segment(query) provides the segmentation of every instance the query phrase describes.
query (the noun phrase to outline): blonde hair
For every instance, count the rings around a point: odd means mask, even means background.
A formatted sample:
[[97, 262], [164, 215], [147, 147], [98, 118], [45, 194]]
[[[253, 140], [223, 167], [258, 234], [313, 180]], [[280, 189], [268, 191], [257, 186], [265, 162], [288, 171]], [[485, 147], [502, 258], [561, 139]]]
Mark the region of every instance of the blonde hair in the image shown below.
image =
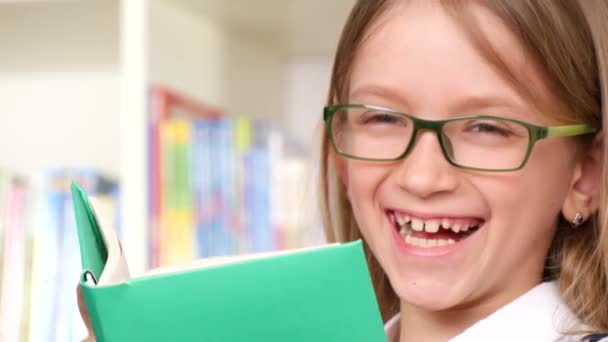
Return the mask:
[[[607, 120], [608, 84], [608, 2], [604, 0], [538, 0], [520, 1], [504, 0], [482, 1], [444, 0], [440, 3], [470, 37], [478, 49], [496, 69], [539, 107], [556, 107], [555, 104], [540, 103], [521, 75], [511, 69], [477, 25], [470, 4], [475, 2], [490, 11], [502, 21], [520, 41], [525, 51], [541, 72], [543, 80], [554, 97], [561, 100], [556, 116], [565, 121], [587, 123], [599, 127]], [[546, 260], [545, 279], [556, 279], [563, 299], [577, 317], [595, 332], [608, 332], [608, 201], [608, 149], [603, 148], [603, 154], [599, 212], [594, 213], [579, 229], [570, 229], [567, 221], [562, 219]], [[359, 0], [354, 6], [342, 32], [334, 62], [327, 105], [347, 103], [350, 71], [356, 52], [373, 22], [386, 11], [393, 1], [387, 0]], [[320, 177], [320, 201], [327, 237], [330, 242], [352, 241], [361, 237], [343, 186], [336, 173], [333, 155], [325, 127], [322, 141]], [[370, 272], [383, 318], [387, 319], [399, 311], [399, 301], [380, 265], [366, 246]], [[604, 144], [606, 130], [602, 130], [600, 140]], [[590, 144], [580, 144], [586, 148]]]

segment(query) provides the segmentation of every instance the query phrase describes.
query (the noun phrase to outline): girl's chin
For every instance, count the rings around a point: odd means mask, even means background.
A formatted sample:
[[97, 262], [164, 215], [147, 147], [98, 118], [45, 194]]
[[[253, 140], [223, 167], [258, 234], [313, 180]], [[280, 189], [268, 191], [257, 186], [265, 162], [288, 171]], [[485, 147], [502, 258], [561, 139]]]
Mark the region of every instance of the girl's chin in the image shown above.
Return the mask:
[[466, 297], [462, 292], [457, 289], [442, 285], [432, 284], [424, 284], [420, 282], [412, 281], [413, 282], [398, 285], [393, 287], [400, 300], [402, 306], [413, 306], [426, 311], [441, 311], [456, 307], [463, 303]]
[[407, 306], [410, 307], [415, 307], [419, 310], [427, 311], [432, 312], [438, 312], [448, 310], [460, 305], [459, 300], [450, 300], [447, 298], [441, 298], [425, 295], [427, 296], [417, 296], [409, 296], [405, 298], [400, 298], [401, 307]]

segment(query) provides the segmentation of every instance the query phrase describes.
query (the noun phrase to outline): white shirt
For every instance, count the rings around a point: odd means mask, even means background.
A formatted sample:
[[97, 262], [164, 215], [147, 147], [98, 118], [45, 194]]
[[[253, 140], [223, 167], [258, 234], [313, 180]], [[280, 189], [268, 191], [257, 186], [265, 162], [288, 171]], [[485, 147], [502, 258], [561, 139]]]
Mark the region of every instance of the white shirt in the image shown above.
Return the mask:
[[[520, 341], [543, 342], [562, 341], [567, 342], [580, 340], [582, 336], [567, 335], [563, 334], [572, 328], [581, 328], [581, 325], [560, 297], [556, 284], [552, 282], [545, 282], [533, 288], [526, 293], [470, 327], [456, 337], [452, 338], [449, 342], [475, 342], [480, 341], [507, 342]], [[385, 323], [385, 329], [389, 342], [399, 342], [400, 324], [400, 318], [398, 314]]]

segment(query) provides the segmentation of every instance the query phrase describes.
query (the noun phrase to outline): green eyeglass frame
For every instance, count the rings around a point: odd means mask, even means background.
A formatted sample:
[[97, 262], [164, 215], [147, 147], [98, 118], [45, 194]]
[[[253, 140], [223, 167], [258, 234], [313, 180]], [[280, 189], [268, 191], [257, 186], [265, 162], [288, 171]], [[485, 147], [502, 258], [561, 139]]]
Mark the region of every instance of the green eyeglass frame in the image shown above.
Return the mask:
[[[420, 130], [427, 130], [434, 131], [438, 138], [444, 156], [449, 163], [454, 166], [459, 168], [476, 171], [493, 172], [503, 172], [516, 171], [522, 169], [526, 164], [531, 154], [531, 152], [536, 142], [542, 139], [557, 137], [567, 137], [576, 136], [594, 133], [598, 131], [595, 127], [587, 124], [581, 124], [544, 127], [513, 119], [485, 115], [479, 116], [461, 117], [444, 120], [426, 120], [383, 107], [377, 106], [358, 104], [343, 104], [324, 107], [323, 117], [330, 140], [334, 149], [338, 154], [349, 158], [366, 161], [385, 162], [397, 161], [406, 157], [414, 145], [415, 138]], [[455, 162], [448, 152], [449, 147], [445, 139], [443, 132], [443, 128], [447, 123], [469, 119], [493, 119], [506, 121], [521, 125], [527, 129], [529, 133], [529, 140], [524, 159], [518, 167], [506, 169], [492, 169], [478, 168], [461, 165]], [[411, 138], [406, 148], [402, 154], [395, 158], [386, 159], [378, 158], [364, 158], [348, 154], [339, 149], [334, 138], [333, 125], [331, 124], [335, 113], [347, 109], [361, 109], [380, 110], [390, 114], [402, 116], [412, 121], [414, 125]]]

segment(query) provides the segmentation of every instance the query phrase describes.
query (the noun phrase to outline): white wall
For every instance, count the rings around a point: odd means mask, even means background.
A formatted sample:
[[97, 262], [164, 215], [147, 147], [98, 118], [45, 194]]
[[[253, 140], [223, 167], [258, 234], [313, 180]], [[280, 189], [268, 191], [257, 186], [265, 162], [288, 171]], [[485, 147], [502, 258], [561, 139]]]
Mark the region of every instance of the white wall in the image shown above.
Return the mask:
[[296, 139], [305, 143], [307, 148], [314, 153], [318, 150], [319, 134], [319, 130], [322, 119], [323, 107], [326, 102], [329, 86], [330, 77], [331, 73], [332, 61], [330, 57], [296, 57], [291, 58], [287, 65], [287, 78], [286, 87], [287, 91], [286, 114], [284, 118], [286, 128], [290, 135]]
[[276, 46], [262, 38], [235, 31], [198, 13], [167, 0], [158, 0], [150, 3], [149, 62], [150, 82], [158, 84], [163, 84], [193, 97], [203, 103], [216, 106], [230, 115], [280, 118], [283, 111], [284, 97], [283, 93], [284, 71], [283, 59]]
[[166, 0], [150, 1], [148, 44], [149, 56], [149, 79], [152, 83], [161, 84], [185, 93], [207, 104], [221, 106], [225, 103], [221, 83], [221, 71], [222, 56], [221, 52], [222, 38], [221, 28], [206, 18], [197, 15]]
[[99, 69], [88, 71], [49, 71], [15, 75], [3, 75], [0, 80], [0, 167], [23, 173], [36, 172], [50, 167], [73, 166], [94, 166], [113, 176], [118, 176], [119, 164], [118, 113], [119, 81], [116, 71]]
[[0, 39], [2, 46], [0, 57], [0, 167], [27, 173], [58, 165], [79, 165], [94, 166], [117, 177], [119, 170], [119, 119], [118, 36], [118, 15], [117, 2], [110, 0], [91, 0], [78, 2], [28, 3], [4, 4], [0, 6]]
[[225, 54], [222, 67], [224, 77], [223, 81], [227, 111], [231, 114], [256, 118], [262, 118], [275, 121], [279, 126], [285, 114], [286, 95], [286, 60], [280, 47], [262, 37], [248, 33], [227, 29], [223, 40], [224, 46], [223, 50]]
[[[120, 86], [122, 79], [119, 63], [119, 12], [117, 0], [90, 0], [84, 1], [7, 3], [0, 6], [0, 40], [3, 46], [0, 58], [0, 166], [26, 172], [59, 165], [91, 165], [118, 177], [120, 169]], [[285, 127], [291, 136], [307, 144], [315, 139], [313, 133], [319, 120], [322, 106], [325, 101], [331, 60], [313, 57], [287, 57], [278, 43], [254, 33], [230, 28], [169, 0], [149, 1], [148, 36], [148, 81], [169, 86], [192, 96], [202, 102], [220, 107], [229, 114], [272, 119]]]

